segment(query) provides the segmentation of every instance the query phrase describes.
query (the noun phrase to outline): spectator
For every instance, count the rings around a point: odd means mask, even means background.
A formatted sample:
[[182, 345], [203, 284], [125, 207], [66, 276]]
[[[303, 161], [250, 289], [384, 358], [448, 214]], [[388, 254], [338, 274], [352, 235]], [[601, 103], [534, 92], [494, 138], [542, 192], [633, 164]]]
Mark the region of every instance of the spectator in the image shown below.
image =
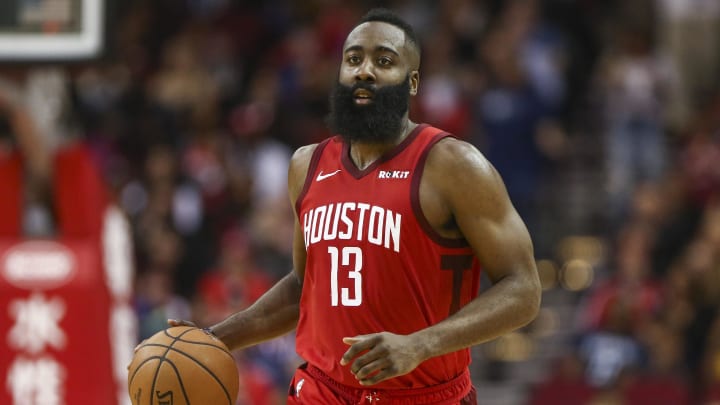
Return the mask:
[[597, 72], [598, 88], [603, 105], [606, 148], [606, 166], [609, 201], [609, 216], [612, 224], [617, 224], [629, 217], [629, 197], [635, 187], [645, 182], [659, 181], [667, 165], [665, 118], [669, 90], [672, 85], [674, 67], [670, 60], [658, 55], [649, 30], [630, 25], [617, 28], [613, 33], [613, 41], [602, 61]]

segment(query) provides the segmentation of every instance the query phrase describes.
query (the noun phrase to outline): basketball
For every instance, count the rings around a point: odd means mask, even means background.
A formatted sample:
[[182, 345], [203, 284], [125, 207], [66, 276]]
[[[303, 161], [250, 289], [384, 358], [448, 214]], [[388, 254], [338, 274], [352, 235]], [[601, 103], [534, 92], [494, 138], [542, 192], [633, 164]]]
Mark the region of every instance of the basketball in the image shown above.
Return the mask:
[[128, 368], [128, 384], [129, 394], [133, 405], [224, 405], [234, 405], [238, 394], [239, 376], [234, 359], [225, 345], [217, 338], [199, 328], [182, 326], [165, 329], [157, 333], [145, 341], [138, 347]]

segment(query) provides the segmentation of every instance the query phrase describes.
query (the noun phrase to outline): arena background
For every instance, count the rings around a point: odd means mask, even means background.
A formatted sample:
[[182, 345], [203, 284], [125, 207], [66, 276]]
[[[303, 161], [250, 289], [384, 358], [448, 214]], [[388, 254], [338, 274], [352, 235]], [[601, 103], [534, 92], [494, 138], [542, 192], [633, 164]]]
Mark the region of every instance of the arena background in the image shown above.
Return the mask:
[[[43, 177], [53, 172], [53, 156], [70, 145], [82, 145], [100, 175], [109, 206], [119, 207], [127, 221], [131, 247], [132, 289], [117, 291], [124, 278], [105, 263], [103, 285], [122, 307], [130, 304], [131, 316], [112, 317], [109, 347], [118, 363], [134, 344], [165, 327], [166, 318], [191, 319], [204, 327], [251, 303], [290, 268], [292, 213], [286, 194], [286, 166], [293, 149], [328, 136], [323, 122], [329, 89], [335, 81], [342, 42], [352, 25], [372, 5], [395, 9], [415, 26], [423, 42], [420, 92], [412, 104], [412, 119], [437, 125], [476, 145], [501, 172], [514, 202], [531, 230], [544, 291], [542, 312], [530, 326], [473, 349], [472, 375], [482, 404], [720, 404], [720, 2], [713, 0], [495, 0], [397, 1], [315, 0], [304, 1], [162, 0], [17, 0], [0, 2], [0, 158], [7, 160], [18, 149], [25, 156], [26, 195], [0, 181], [1, 200], [25, 200], [20, 232], [9, 246], [0, 234], [0, 250], [27, 239], [62, 240], [63, 234], [52, 193], [43, 193]], [[0, 301], [6, 326], [0, 329], [0, 393], [7, 403], [27, 393], [35, 405], [75, 404], [61, 377], [54, 390], [31, 382], [53, 369], [34, 367], [22, 385], [9, 370], [11, 362], [62, 359], [65, 346], [72, 347], [71, 297], [66, 297], [67, 314], [54, 317], [58, 330], [36, 325], [26, 330], [44, 335], [42, 346], [27, 345], [16, 337], [20, 316], [14, 301]], [[282, 404], [292, 370], [299, 362], [290, 336], [236, 354], [241, 376], [240, 405]], [[53, 303], [55, 290], [23, 284], [19, 300]], [[65, 190], [90, 200], [85, 182], [71, 176]], [[122, 403], [123, 364], [115, 365], [118, 403]], [[83, 335], [100, 329], [107, 340], [108, 323], [84, 324]], [[72, 381], [71, 356], [57, 375]], [[1, 264], [6, 278], [11, 271], [7, 251]], [[76, 206], [78, 221], [84, 221], [84, 206]]]

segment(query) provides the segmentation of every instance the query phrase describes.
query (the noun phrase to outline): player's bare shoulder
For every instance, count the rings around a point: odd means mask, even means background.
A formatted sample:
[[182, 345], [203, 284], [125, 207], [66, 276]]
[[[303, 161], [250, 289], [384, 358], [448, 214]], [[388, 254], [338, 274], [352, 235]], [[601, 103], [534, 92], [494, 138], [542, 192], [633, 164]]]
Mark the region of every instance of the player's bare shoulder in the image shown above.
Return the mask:
[[306, 172], [311, 160], [313, 154], [318, 145], [317, 143], [303, 146], [295, 150], [291, 158], [290, 165], [290, 170], [295, 171]]
[[430, 150], [426, 164], [423, 179], [426, 187], [431, 188], [454, 212], [462, 207], [467, 209], [480, 210], [492, 215], [505, 209], [508, 205], [506, 189], [500, 176], [493, 166], [477, 148], [468, 142], [451, 137], [447, 137], [440, 141]]
[[292, 156], [289, 164], [288, 181], [288, 190], [292, 201], [295, 201], [302, 189], [304, 185], [310, 163], [314, 152], [319, 144], [311, 144], [300, 147], [296, 150]]
[[476, 181], [480, 178], [486, 178], [486, 180], [491, 180], [497, 175], [495, 169], [480, 151], [473, 145], [465, 141], [452, 137], [448, 137], [441, 140], [433, 146], [429, 153], [425, 169], [425, 175], [444, 179], [446, 183], [456, 183], [470, 181], [468, 180]]

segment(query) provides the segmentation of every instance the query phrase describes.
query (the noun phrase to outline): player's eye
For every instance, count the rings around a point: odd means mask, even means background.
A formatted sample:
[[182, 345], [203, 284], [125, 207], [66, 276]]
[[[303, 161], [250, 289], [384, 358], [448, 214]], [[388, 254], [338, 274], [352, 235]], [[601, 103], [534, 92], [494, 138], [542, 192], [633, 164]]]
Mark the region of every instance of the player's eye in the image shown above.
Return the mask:
[[349, 55], [348, 57], [347, 55], [346, 61], [350, 64], [356, 64], [360, 63], [361, 59], [358, 55]]
[[377, 63], [382, 66], [386, 66], [391, 64], [392, 63], [392, 59], [390, 57], [386, 56], [382, 56], [379, 58]]

